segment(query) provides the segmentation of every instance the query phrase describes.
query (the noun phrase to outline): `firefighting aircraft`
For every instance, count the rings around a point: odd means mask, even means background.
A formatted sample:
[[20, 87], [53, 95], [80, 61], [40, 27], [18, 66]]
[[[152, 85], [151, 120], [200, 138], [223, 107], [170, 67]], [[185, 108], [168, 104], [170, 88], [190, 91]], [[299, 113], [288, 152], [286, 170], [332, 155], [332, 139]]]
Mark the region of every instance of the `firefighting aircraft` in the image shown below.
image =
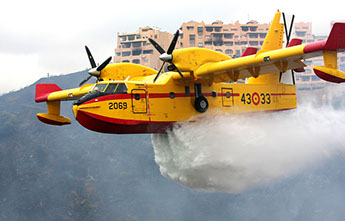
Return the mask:
[[[292, 33], [287, 27], [284, 13], [278, 11], [275, 15], [260, 51], [252, 47], [248, 47], [241, 57], [233, 59], [222, 53], [202, 48], [187, 48], [174, 50], [179, 35], [177, 31], [167, 51], [152, 39], [149, 40], [159, 52], [163, 64], [159, 71], [138, 64], [122, 63], [109, 64], [111, 57], [97, 67], [88, 47], [86, 50], [92, 67], [89, 71], [90, 76], [83, 81], [78, 88], [63, 90], [54, 84], [37, 84], [35, 102], [47, 102], [48, 113], [41, 113], [37, 114], [38, 119], [46, 124], [57, 125], [71, 124], [71, 120], [60, 115], [60, 101], [74, 100], [73, 112], [77, 121], [86, 128], [97, 132], [121, 134], [146, 133], [163, 133], [174, 123], [188, 120], [205, 112], [213, 114], [217, 112], [236, 113], [285, 110], [296, 108], [296, 91], [293, 75], [290, 74], [290, 84], [285, 84], [283, 80], [287, 71], [302, 72], [305, 66], [302, 60], [322, 55], [324, 60], [324, 66], [315, 66], [314, 71], [317, 76], [326, 81], [337, 83], [345, 82], [345, 73], [337, 69], [337, 52], [345, 50], [345, 23], [335, 23], [327, 40], [312, 43], [302, 44], [302, 40], [294, 38], [290, 40], [287, 34], [286, 48], [283, 48], [284, 38], [284, 33]], [[93, 76], [97, 78], [97, 83], [82, 85]], [[169, 64], [169, 71], [164, 73], [162, 70], [165, 63]], [[244, 84], [236, 83], [240, 79], [248, 79]]]

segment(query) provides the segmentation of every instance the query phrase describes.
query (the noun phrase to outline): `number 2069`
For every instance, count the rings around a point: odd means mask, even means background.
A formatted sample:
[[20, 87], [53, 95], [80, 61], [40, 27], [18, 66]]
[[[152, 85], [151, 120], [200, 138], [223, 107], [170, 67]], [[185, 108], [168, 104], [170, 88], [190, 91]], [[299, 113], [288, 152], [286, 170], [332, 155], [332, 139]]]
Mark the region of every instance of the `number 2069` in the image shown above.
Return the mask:
[[109, 109], [127, 109], [127, 102], [110, 102], [109, 105]]

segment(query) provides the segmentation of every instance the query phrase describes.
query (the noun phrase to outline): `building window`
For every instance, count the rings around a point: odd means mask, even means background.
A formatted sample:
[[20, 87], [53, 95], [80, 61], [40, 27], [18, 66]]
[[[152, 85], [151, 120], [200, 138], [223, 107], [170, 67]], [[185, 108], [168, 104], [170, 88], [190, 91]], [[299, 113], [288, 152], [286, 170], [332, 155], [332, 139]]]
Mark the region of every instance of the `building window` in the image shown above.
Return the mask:
[[206, 32], [212, 32], [213, 31], [213, 27], [206, 27]]
[[250, 27], [250, 31], [257, 31], [257, 27]]
[[139, 59], [135, 59], [131, 62], [135, 64], [140, 64], [140, 60]]
[[133, 56], [136, 56], [141, 54], [143, 52], [140, 50], [133, 50], [132, 53]]
[[133, 42], [132, 45], [134, 47], [140, 47], [141, 46], [141, 42]]
[[324, 64], [323, 60], [321, 59], [317, 59], [319, 60], [314, 60], [314, 65], [317, 66], [323, 66]]
[[215, 28], [215, 32], [221, 32], [221, 28], [217, 27], [219, 28]]
[[306, 32], [304, 31], [296, 31], [296, 36], [299, 37], [305, 37], [306, 36]]
[[203, 33], [203, 27], [198, 27], [197, 30], [198, 33]]
[[207, 39], [212, 37], [210, 35], [206, 35], [205, 38], [207, 38]]
[[318, 76], [314, 75], [312, 77], [311, 75], [312, 81], [320, 81], [320, 78]]
[[222, 39], [222, 34], [213, 34], [213, 37], [216, 39]]
[[207, 41], [206, 40], [205, 45], [212, 45], [212, 41]]
[[221, 52], [224, 52], [220, 49], [217, 49], [215, 51], [223, 53]]
[[305, 60], [304, 63], [308, 66], [312, 65], [312, 60]]
[[227, 39], [231, 39], [233, 36], [233, 34], [224, 34], [224, 38]]
[[249, 33], [249, 38], [258, 38], [258, 34], [256, 33]]
[[198, 45], [198, 47], [203, 47], [203, 43], [201, 42], [199, 42]]
[[131, 61], [127, 60], [123, 60], [122, 63], [129, 63]]
[[231, 55], [233, 52], [231, 49], [226, 49], [225, 52], [225, 54], [227, 54]]
[[135, 40], [135, 36], [133, 35], [129, 36], [128, 37], [129, 42], [130, 41]]
[[131, 52], [129, 51], [124, 51], [123, 53], [122, 51], [122, 56], [125, 57], [126, 56], [130, 56]]
[[265, 33], [261, 33], [259, 34], [260, 38], [265, 38], [267, 34]]
[[196, 43], [192, 42], [191, 41], [190, 46], [195, 46], [195, 44]]
[[202, 39], [202, 35], [198, 35], [198, 38], [201, 39]]
[[122, 48], [130, 48], [131, 47], [131, 43], [124, 43], [123, 45], [122, 43]]
[[189, 35], [189, 40], [195, 40], [195, 36], [196, 35], [193, 34]]
[[183, 40], [183, 33], [182, 33], [179, 35], [181, 40], [182, 38]]
[[215, 46], [222, 46], [223, 44], [223, 42], [221, 41], [214, 41], [213, 44]]
[[249, 45], [252, 46], [258, 46], [258, 41], [249, 41]]
[[224, 45], [227, 46], [233, 46], [233, 42], [224, 42]]
[[244, 26], [240, 27], [242, 28], [242, 31], [248, 31], [250, 29], [248, 27]]
[[126, 41], [127, 37], [126, 39], [126, 36], [120, 36], [120, 41]]
[[145, 50], [144, 49], [143, 54], [153, 54], [153, 50]]
[[187, 30], [193, 30], [195, 28], [192, 26], [187, 26]]
[[116, 52], [115, 55], [117, 56], [121, 56], [121, 53], [120, 52]]

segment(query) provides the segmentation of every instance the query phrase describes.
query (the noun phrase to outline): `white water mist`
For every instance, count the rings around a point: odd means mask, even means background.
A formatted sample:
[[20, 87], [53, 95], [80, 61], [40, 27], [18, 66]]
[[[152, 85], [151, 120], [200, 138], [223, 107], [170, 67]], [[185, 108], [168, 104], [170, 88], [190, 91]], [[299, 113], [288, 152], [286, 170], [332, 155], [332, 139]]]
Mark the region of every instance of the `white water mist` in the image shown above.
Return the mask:
[[337, 111], [330, 107], [322, 108], [315, 108], [310, 105], [304, 105], [295, 110], [288, 111], [245, 115], [224, 115], [210, 116], [196, 122], [185, 122], [177, 124], [173, 129], [165, 134], [156, 134], [151, 136], [155, 154], [155, 161], [159, 165], [162, 175], [191, 188], [213, 191], [223, 191], [233, 193], [241, 192], [253, 187], [281, 178], [291, 176], [308, 167], [335, 154], [342, 153], [345, 148], [344, 140], [345, 118], [345, 111]]

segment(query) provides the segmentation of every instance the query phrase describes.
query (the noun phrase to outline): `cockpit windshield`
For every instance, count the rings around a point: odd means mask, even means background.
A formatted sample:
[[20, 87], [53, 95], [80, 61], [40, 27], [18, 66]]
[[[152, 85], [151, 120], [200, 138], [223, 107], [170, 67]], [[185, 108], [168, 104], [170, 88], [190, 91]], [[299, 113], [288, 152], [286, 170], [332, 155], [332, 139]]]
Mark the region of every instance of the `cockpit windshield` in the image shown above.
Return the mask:
[[99, 84], [98, 84], [93, 88], [91, 92], [100, 92], [107, 95], [110, 94], [114, 94], [127, 93], [127, 88], [125, 84], [123, 83], [108, 83], [110, 84], [105, 83], [101, 83]]
[[93, 92], [97, 92], [95, 91], [102, 92], [103, 92], [107, 85], [107, 83], [103, 83], [99, 84], [96, 84], [92, 91]]
[[74, 103], [78, 105], [95, 98], [107, 95], [116, 94], [126, 94], [127, 92], [127, 87], [125, 83], [98, 83], [100, 84], [96, 84], [92, 90], [87, 94], [85, 95]]

